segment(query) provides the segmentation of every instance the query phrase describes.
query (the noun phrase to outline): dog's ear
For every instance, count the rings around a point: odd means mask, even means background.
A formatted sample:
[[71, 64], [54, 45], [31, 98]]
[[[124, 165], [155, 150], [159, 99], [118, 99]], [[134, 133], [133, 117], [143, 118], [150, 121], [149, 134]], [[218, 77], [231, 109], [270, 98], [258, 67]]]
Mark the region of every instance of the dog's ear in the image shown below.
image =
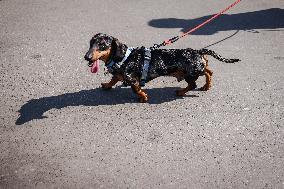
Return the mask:
[[122, 61], [122, 60], [124, 57], [125, 53], [127, 49], [127, 46], [124, 44], [120, 42], [119, 41], [118, 39], [114, 38], [111, 45], [112, 49], [112, 57], [114, 62], [118, 62]]

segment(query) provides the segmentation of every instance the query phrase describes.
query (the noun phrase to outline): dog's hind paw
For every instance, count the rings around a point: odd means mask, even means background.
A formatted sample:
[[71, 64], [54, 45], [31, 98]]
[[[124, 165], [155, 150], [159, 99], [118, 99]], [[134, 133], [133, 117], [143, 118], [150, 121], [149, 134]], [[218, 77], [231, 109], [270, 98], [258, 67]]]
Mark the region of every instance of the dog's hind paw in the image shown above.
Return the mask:
[[208, 91], [210, 88], [210, 86], [205, 85], [199, 89], [202, 91]]
[[177, 96], [185, 96], [185, 94], [184, 90], [177, 90], [175, 91]]

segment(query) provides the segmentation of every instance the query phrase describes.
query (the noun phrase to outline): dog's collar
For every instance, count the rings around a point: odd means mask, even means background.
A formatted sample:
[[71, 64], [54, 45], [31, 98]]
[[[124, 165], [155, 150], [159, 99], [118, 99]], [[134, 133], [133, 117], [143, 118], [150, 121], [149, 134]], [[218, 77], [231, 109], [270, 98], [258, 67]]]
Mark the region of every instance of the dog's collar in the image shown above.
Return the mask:
[[111, 57], [110, 61], [104, 66], [106, 66], [109, 72], [113, 72], [115, 68], [116, 69], [119, 69], [121, 66], [127, 59], [131, 53], [134, 49], [133, 47], [128, 47], [124, 57], [122, 60], [123, 61], [118, 62], [114, 62]]

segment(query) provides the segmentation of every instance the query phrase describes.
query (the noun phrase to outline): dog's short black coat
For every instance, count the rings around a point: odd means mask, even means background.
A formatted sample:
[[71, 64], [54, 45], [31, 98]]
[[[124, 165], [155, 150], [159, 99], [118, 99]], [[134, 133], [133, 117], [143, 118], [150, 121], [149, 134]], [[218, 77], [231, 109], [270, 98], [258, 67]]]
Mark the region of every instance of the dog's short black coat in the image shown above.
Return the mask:
[[[226, 59], [215, 53], [214, 51], [205, 49], [196, 50], [188, 48], [186, 49], [156, 49], [151, 51], [151, 57], [146, 82], [154, 79], [160, 76], [175, 76], [180, 81], [185, 80], [190, 86], [184, 92], [195, 88], [196, 86], [195, 82], [199, 76], [205, 75], [207, 76], [206, 71], [211, 76], [212, 72], [207, 68], [208, 62], [204, 55], [210, 55], [219, 60], [224, 62], [231, 63], [239, 61], [238, 59]], [[114, 76], [121, 75], [125, 84], [132, 86], [138, 83], [142, 76], [142, 71], [144, 63], [144, 59], [145, 47], [138, 47], [133, 50], [128, 57], [119, 68], [113, 68], [111, 72]], [[92, 64], [92, 53], [95, 49], [101, 51], [111, 48], [111, 53], [110, 58], [106, 65], [112, 61], [117, 62], [121, 62], [124, 57], [127, 50], [127, 45], [122, 43], [115, 38], [106, 34], [98, 33], [90, 40], [90, 48], [84, 58]], [[207, 90], [211, 87], [207, 85]], [[211, 77], [208, 82], [210, 85]]]
[[[202, 59], [202, 54], [195, 50], [187, 48], [189, 49], [156, 49], [151, 51], [151, 59], [147, 76], [146, 81], [149, 81], [156, 78], [160, 76], [166, 76], [181, 70], [184, 72], [184, 79], [191, 80], [196, 80], [199, 76], [204, 75], [204, 71], [205, 65]], [[143, 69], [144, 61], [144, 47], [140, 47], [142, 48], [137, 48], [132, 51], [121, 70], [117, 70], [128, 75], [133, 74], [139, 78], [141, 78], [141, 70]], [[183, 80], [180, 77], [179, 81]]]

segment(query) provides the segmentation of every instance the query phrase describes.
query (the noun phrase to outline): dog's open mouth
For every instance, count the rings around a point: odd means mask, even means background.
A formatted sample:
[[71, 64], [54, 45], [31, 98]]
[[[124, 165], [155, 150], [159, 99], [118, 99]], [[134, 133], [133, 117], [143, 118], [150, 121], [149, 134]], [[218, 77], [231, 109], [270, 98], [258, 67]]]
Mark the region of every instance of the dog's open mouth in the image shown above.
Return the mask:
[[99, 70], [99, 60], [95, 60], [97, 61], [92, 61], [88, 63], [88, 66], [91, 67], [91, 72], [93, 73], [97, 73]]

